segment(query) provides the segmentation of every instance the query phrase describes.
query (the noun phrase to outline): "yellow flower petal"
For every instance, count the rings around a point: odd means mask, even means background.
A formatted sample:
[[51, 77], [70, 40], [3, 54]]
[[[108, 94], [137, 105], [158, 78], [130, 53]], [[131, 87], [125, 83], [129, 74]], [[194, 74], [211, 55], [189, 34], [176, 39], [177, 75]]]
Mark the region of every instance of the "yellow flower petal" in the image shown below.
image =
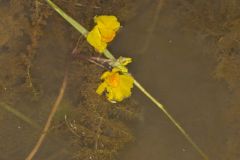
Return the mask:
[[113, 40], [115, 36], [117, 31], [119, 30], [120, 26], [120, 24], [115, 16], [110, 16], [104, 15], [102, 16], [96, 16], [94, 19], [95, 23], [96, 23], [102, 38], [102, 41], [107, 43], [112, 41]]
[[112, 41], [115, 37], [116, 36], [116, 32], [108, 28], [99, 28], [99, 30], [101, 35], [102, 41], [107, 43]]
[[98, 94], [102, 94], [105, 90], [107, 98], [107, 99], [112, 102], [113, 101], [117, 101], [119, 102], [126, 98], [128, 98], [131, 94], [131, 89], [133, 88], [133, 84], [134, 80], [132, 76], [127, 73], [124, 73], [120, 72], [118, 68], [113, 68], [111, 72], [107, 71], [104, 73], [103, 74], [101, 78], [103, 81], [98, 88], [97, 91]]
[[97, 24], [100, 29], [107, 28], [110, 30], [112, 30], [116, 32], [118, 31], [120, 27], [120, 23], [118, 21], [117, 17], [109, 15], [104, 15], [100, 16], [95, 16], [94, 19], [95, 23]]
[[101, 53], [106, 49], [107, 45], [107, 43], [102, 41], [102, 39], [101, 35], [97, 26], [95, 26], [92, 31], [89, 32], [87, 36], [87, 40], [97, 51]]
[[116, 35], [116, 33], [119, 29], [120, 28], [120, 24], [115, 16], [110, 16], [105, 15], [101, 16], [96, 16], [94, 19], [96, 26], [91, 30], [87, 36], [87, 40], [97, 51], [101, 53], [106, 49], [107, 45], [107, 43], [112, 41]]
[[111, 74], [111, 72], [107, 71], [103, 73], [100, 79], [103, 80]]
[[97, 94], [102, 95], [104, 91], [106, 88], [106, 83], [101, 83], [103, 84], [100, 84], [96, 91]]

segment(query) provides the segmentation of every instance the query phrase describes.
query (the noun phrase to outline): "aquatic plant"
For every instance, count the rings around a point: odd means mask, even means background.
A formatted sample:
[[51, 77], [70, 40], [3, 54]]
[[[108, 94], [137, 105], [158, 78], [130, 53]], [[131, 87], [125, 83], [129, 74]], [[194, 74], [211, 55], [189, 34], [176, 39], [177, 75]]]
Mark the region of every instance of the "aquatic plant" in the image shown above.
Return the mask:
[[[70, 52], [76, 45], [75, 51], [85, 55], [94, 51], [94, 49], [88, 45], [87, 41], [74, 30], [69, 27], [59, 16], [51, 13], [55, 12], [42, 0], [35, 0], [30, 2], [27, 0], [10, 0], [0, 2], [0, 13], [3, 15], [0, 26], [0, 32], [4, 34], [0, 38], [1, 61], [0, 86], [1, 102], [7, 106], [0, 105], [0, 117], [4, 130], [0, 134], [2, 138], [1, 153], [0, 159], [25, 159], [25, 155], [21, 155], [14, 150], [19, 150], [23, 151], [21, 145], [25, 148], [30, 148], [35, 142], [36, 136], [41, 134], [41, 129], [47, 119], [60, 89], [66, 67], [65, 62], [67, 58], [71, 59], [68, 64], [70, 68], [69, 71], [67, 89], [50, 126], [47, 135], [54, 134], [45, 141], [56, 141], [46, 148], [51, 148], [51, 146], [62, 142], [67, 143], [60, 147], [66, 148], [69, 159], [84, 159], [93, 155], [95, 159], [114, 159], [119, 151], [128, 143], [134, 140], [134, 134], [129, 124], [136, 122], [141, 118], [141, 107], [132, 99], [128, 99], [120, 104], [113, 104], [96, 94], [96, 89], [103, 70], [90, 63], [81, 60]], [[76, 0], [64, 1], [66, 0], [59, 0], [57, 1], [68, 12], [74, 17], [78, 17], [83, 24], [89, 28], [92, 26], [91, 18], [100, 13], [113, 13], [118, 16], [120, 20], [126, 20], [121, 13], [124, 9], [126, 0], [109, 1], [103, 3], [97, 0], [92, 1], [86, 0], [81, 0], [81, 4], [90, 8], [83, 11]], [[16, 134], [15, 124], [21, 124], [22, 129], [28, 133], [22, 135]], [[49, 155], [39, 153], [40, 159], [48, 159]], [[80, 138], [73, 133], [70, 129], [77, 129], [73, 130], [83, 138]], [[63, 49], [55, 50], [57, 46], [62, 46]], [[61, 151], [51, 152], [51, 154], [56, 155]], [[68, 109], [61, 110], [63, 105]], [[5, 136], [11, 140], [7, 142]], [[62, 135], [65, 139], [58, 138]], [[37, 127], [31, 125], [36, 123]], [[67, 117], [65, 122], [64, 115]], [[26, 154], [24, 151], [20, 154]], [[99, 121], [102, 117], [103, 121]]]
[[[63, 76], [64, 67], [60, 68], [55, 65], [50, 69], [48, 65], [53, 63], [44, 63], [48, 67], [44, 67], [39, 61], [44, 60], [57, 60], [60, 66], [65, 58], [64, 53], [69, 53], [77, 40], [79, 45], [75, 51], [85, 55], [95, 51], [86, 43], [84, 36], [81, 36], [54, 14], [50, 17], [46, 16], [54, 12], [49, 8], [43, 0], [35, 0], [30, 2], [27, 0], [12, 0], [6, 1], [2, 0], [0, 3], [0, 15], [6, 15], [1, 17], [0, 31], [1, 33], [0, 41], [1, 53], [0, 58], [1, 62], [0, 85], [1, 100], [0, 115], [1, 123], [4, 127], [0, 134], [4, 142], [1, 146], [1, 152], [0, 159], [16, 159], [20, 152], [14, 152], [19, 146], [15, 147], [16, 142], [16, 138], [20, 140], [20, 145], [22, 154], [22, 148], [27, 148], [32, 145], [32, 139], [35, 139], [35, 128], [26, 129], [29, 133], [17, 136], [12, 132], [16, 131], [13, 126], [18, 122], [27, 126], [33, 122], [37, 122], [38, 131], [42, 125], [38, 124], [44, 121], [52, 103], [52, 97], [46, 100], [49, 95], [55, 96], [56, 92], [50, 95], [46, 88], [50, 88], [51, 93], [53, 88], [48, 86], [51, 85], [57, 89], [59, 87], [57, 81], [61, 80]], [[63, 103], [68, 102], [65, 104], [71, 113], [61, 110], [62, 102], [58, 110], [62, 116], [54, 120], [50, 129], [51, 134], [55, 131], [54, 138], [58, 138], [59, 134], [63, 134], [64, 139], [57, 139], [61, 143], [65, 140], [70, 143], [71, 147], [64, 144], [64, 148], [74, 148], [74, 151], [69, 152], [69, 156], [74, 156], [74, 159], [85, 159], [94, 155], [93, 159], [112, 159], [123, 145], [132, 140], [133, 136], [127, 120], [134, 120], [139, 117], [139, 106], [133, 102], [133, 98], [126, 99], [120, 103], [113, 104], [105, 102], [105, 98], [94, 94], [99, 82], [100, 72], [104, 72], [102, 68], [98, 68], [90, 63], [74, 58], [69, 71], [69, 81]], [[182, 29], [189, 29], [194, 30], [208, 40], [213, 38], [216, 44], [217, 56], [219, 56], [216, 77], [227, 81], [231, 89], [239, 89], [239, 34], [239, 0], [233, 0], [211, 1], [205, 0], [201, 1], [195, 0], [178, 0], [174, 1], [166, 1], [166, 5], [173, 4], [175, 10], [171, 10], [171, 15], [177, 10], [177, 18], [179, 23], [186, 23]], [[117, 15], [118, 19], [123, 23], [133, 18], [129, 14], [129, 9], [124, 8], [134, 4], [135, 8], [138, 4], [133, 1], [121, 0], [108, 1], [90, 0], [55, 0], [66, 12], [77, 20], [84, 26], [90, 29], [93, 25], [92, 17], [102, 14], [106, 15], [110, 14]], [[229, 109], [232, 114], [228, 115], [231, 119], [231, 125], [226, 121], [227, 131], [232, 133], [227, 136], [226, 145], [222, 145], [229, 158], [221, 157], [220, 159], [227, 159], [231, 160], [239, 156], [239, 142], [238, 138], [239, 128], [236, 124], [239, 119], [238, 108], [238, 103], [233, 107], [227, 107], [222, 114], [229, 114]], [[155, 19], [158, 20], [154, 15], [159, 16], [158, 8], [164, 0], [160, 0], [158, 7], [154, 1], [147, 1], [148, 5], [143, 5], [142, 9], [138, 9], [138, 11], [143, 11], [151, 5], [155, 5], [157, 11], [152, 16], [153, 21], [149, 27], [149, 33], [154, 30]], [[53, 41], [55, 46], [59, 46], [59, 42], [66, 50], [59, 49], [60, 53], [58, 54], [51, 48], [44, 49]], [[42, 78], [49, 74], [50, 72], [54, 82], [50, 83]], [[143, 44], [151, 44], [151, 32]], [[105, 62], [110, 60], [99, 57], [91, 57], [91, 60], [101, 59]], [[118, 62], [112, 61], [111, 66], [119, 66]], [[140, 16], [146, 12], [131, 12]], [[180, 2], [185, 4], [180, 13], [178, 9], [183, 6], [178, 3]], [[47, 155], [39, 154], [42, 160]], [[120, 130], [124, 130], [126, 134], [119, 134]], [[208, 152], [215, 152], [219, 147]], [[138, 54], [147, 50], [141, 49]], [[111, 151], [112, 146], [120, 146], [115, 148]], [[10, 140], [6, 143], [6, 135]], [[215, 154], [214, 156], [222, 156], [222, 154]], [[237, 100], [240, 93], [235, 95]], [[49, 59], [48, 55], [55, 56]], [[66, 113], [66, 121], [63, 120]], [[52, 146], [48, 146], [43, 149], [47, 149]], [[21, 136], [28, 137], [27, 140]], [[34, 98], [37, 92], [37, 99]], [[55, 36], [59, 41], [55, 41]], [[11, 114], [15, 115], [12, 119]], [[53, 136], [48, 138], [52, 140]], [[100, 119], [104, 116], [104, 120]]]
[[122, 72], [118, 69], [117, 68], [113, 68], [111, 72], [109, 71], [104, 72], [101, 78], [103, 81], [99, 86], [96, 92], [101, 95], [103, 94], [106, 89], [106, 95], [109, 101], [114, 102], [119, 102], [128, 97], [131, 95], [131, 90], [133, 86], [134, 79], [133, 78], [130, 74]]
[[115, 16], [96, 16], [94, 19], [94, 20], [96, 24], [92, 30], [87, 34], [87, 40], [98, 52], [102, 53], [106, 48], [108, 43], [112, 41], [120, 27], [120, 24]]
[[[136, 87], [140, 89], [148, 98], [160, 108], [173, 123], [185, 137], [200, 154], [205, 160], [209, 159], [208, 158], [204, 152], [200, 149], [186, 132], [179, 124], [168, 112], [163, 105], [158, 102], [153, 96], [144, 89], [140, 83], [134, 79], [134, 83]], [[88, 31], [81, 25], [72, 18], [70, 17], [57, 6], [51, 1], [50, 0], [46, 0], [49, 5], [53, 8], [66, 20], [82, 34], [86, 37], [88, 33]], [[116, 61], [115, 57], [106, 49], [103, 52], [104, 56], [109, 59], [113, 61]]]

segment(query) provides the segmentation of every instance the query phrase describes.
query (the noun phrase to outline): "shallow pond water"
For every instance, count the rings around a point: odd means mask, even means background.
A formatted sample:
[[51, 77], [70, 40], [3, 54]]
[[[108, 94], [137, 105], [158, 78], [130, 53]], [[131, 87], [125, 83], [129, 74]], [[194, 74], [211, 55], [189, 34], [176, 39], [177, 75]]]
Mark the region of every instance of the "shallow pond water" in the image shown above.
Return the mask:
[[[81, 154], [91, 155], [91, 145], [95, 143], [94, 155], [96, 151], [96, 141], [92, 142], [93, 136], [84, 136], [76, 140], [70, 131], [71, 127], [62, 125], [67, 123], [64, 114], [69, 116], [69, 124], [73, 125], [75, 121], [83, 124], [87, 121], [89, 133], [98, 133], [99, 119], [91, 118], [97, 115], [104, 117], [106, 112], [111, 112], [106, 121], [128, 132], [127, 137], [117, 133], [105, 133], [103, 128], [102, 134], [107, 137], [119, 137], [119, 141], [114, 139], [117, 145], [128, 144], [115, 150], [119, 151], [117, 159], [130, 160], [157, 160], [161, 159], [168, 160], [198, 160], [203, 159], [193, 148], [164, 114], [136, 89], [132, 98], [137, 102], [138, 106], [142, 111], [140, 120], [128, 121], [124, 119], [113, 118], [112, 110], [106, 109], [100, 110], [97, 105], [111, 107], [109, 103], [95, 95], [95, 89], [102, 70], [93, 65], [77, 61], [69, 62], [69, 56], [78, 41], [84, 43], [76, 32], [54, 12], [43, 31], [43, 37], [38, 39], [39, 46], [34, 49], [36, 53], [33, 57], [29, 56], [26, 61], [18, 63], [28, 64], [21, 70], [14, 73], [18, 65], [8, 71], [5, 63], [14, 57], [18, 57], [24, 50], [24, 45], [35, 41], [27, 36], [28, 28], [23, 34], [22, 42], [15, 42], [19, 37], [10, 34], [11, 29], [17, 32], [14, 28], [0, 28], [6, 35], [1, 39], [1, 66], [4, 71], [1, 75], [1, 98], [0, 119], [0, 160], [21, 160], [25, 158], [37, 140], [51, 108], [58, 94], [67, 66], [69, 67], [69, 79], [65, 95], [60, 106], [60, 110], [55, 117], [54, 124], [50, 129], [50, 133], [34, 159], [38, 160], [53, 160], [82, 159]], [[178, 8], [183, 4], [190, 4], [199, 9], [197, 5], [185, 0], [161, 0], [157, 1], [143, 0], [137, 2], [127, 14], [121, 17], [124, 22], [123, 27], [109, 49], [117, 56], [128, 56], [133, 57], [134, 61], [130, 66], [131, 72], [142, 85], [160, 101], [206, 154], [213, 160], [238, 160], [240, 156], [238, 153], [239, 145], [237, 138], [239, 134], [239, 128], [236, 124], [239, 120], [238, 115], [239, 111], [238, 104], [239, 89], [236, 85], [230, 89], [227, 82], [215, 78], [216, 69], [219, 64], [219, 58], [216, 54], [216, 42], [213, 38], [224, 39], [224, 35], [212, 37], [195, 27], [178, 12], [185, 12]], [[32, 88], [26, 87], [21, 80], [22, 72], [31, 65]], [[37, 124], [35, 128], [15, 114], [6, 110], [6, 106], [13, 107]], [[97, 9], [88, 13], [85, 19], [100, 13], [116, 13], [111, 10], [105, 12]], [[83, 46], [80, 51], [89, 53], [89, 46]], [[85, 155], [85, 159], [102, 159]], [[20, 19], [18, 23], [25, 24], [26, 19]], [[96, 8], [95, 4], [102, 4], [93, 0], [92, 5]], [[88, 115], [89, 110], [85, 111], [84, 107], [89, 108], [92, 113]], [[93, 23], [85, 22], [88, 28]], [[79, 133], [87, 134], [83, 130], [79, 129]], [[0, 6], [4, 11], [8, 7]], [[74, 13], [80, 19], [81, 14]], [[229, 6], [236, 4], [234, 0]], [[133, 135], [135, 140], [130, 143]], [[75, 110], [81, 113], [75, 115]], [[104, 139], [103, 144], [111, 147], [109, 143], [104, 144]], [[13, 47], [22, 49], [17, 51]], [[82, 1], [83, 5], [88, 1]], [[9, 17], [15, 16], [9, 13]], [[133, 111], [139, 112], [133, 107]], [[81, 116], [87, 119], [82, 120]], [[111, 157], [104, 158], [110, 160]], [[2, 11], [1, 14], [6, 16]], [[37, 96], [33, 96], [36, 92]], [[125, 105], [129, 105], [128, 101]]]
[[[188, 32], [182, 32], [179, 28], [177, 19], [168, 19], [171, 15], [171, 10], [167, 11], [163, 10], [159, 19], [151, 40], [151, 44], [144, 54], [138, 54], [144, 44], [145, 39], [148, 35], [147, 29], [151, 23], [151, 13], [146, 12], [141, 18], [136, 20], [126, 27], [125, 34], [121, 35], [119, 45], [116, 43], [117, 47], [124, 46], [128, 47], [119, 51], [123, 53], [133, 53], [135, 58], [133, 70], [138, 78], [154, 95], [160, 99], [202, 148], [205, 152], [214, 157], [213, 159], [219, 159], [220, 154], [218, 152], [223, 148], [219, 147], [224, 143], [224, 133], [225, 127], [222, 122], [222, 109], [227, 106], [228, 98], [227, 99], [228, 92], [227, 87], [220, 83], [212, 79], [212, 74], [215, 63], [213, 55], [209, 55], [203, 47], [205, 45], [198, 36]], [[152, 159], [156, 160], [161, 158], [170, 160], [173, 159], [183, 160], [188, 159], [202, 159], [198, 155], [165, 117], [157, 108], [141, 96], [141, 103], [144, 107], [144, 113], [145, 121], [139, 126], [137, 134], [138, 139], [135, 146], [134, 144], [124, 159]], [[169, 25], [163, 23], [167, 21], [174, 21]], [[152, 8], [156, 7], [153, 4]]]
[[[140, 16], [133, 20], [123, 28], [118, 40], [113, 45], [113, 50], [117, 53], [125, 55], [131, 54], [134, 58], [134, 62], [132, 68], [134, 74], [154, 96], [158, 98], [182, 125], [209, 157], [209, 159], [238, 159], [240, 155], [234, 154], [227, 158], [226, 155], [226, 146], [228, 139], [235, 138], [236, 134], [228, 134], [232, 124], [227, 124], [226, 113], [232, 104], [233, 94], [224, 81], [219, 81], [214, 78], [214, 71], [218, 61], [214, 52], [215, 49], [202, 32], [193, 30], [187, 30], [178, 15], [172, 12], [176, 7], [176, 3], [164, 0], [152, 3]], [[123, 157], [124, 160], [133, 159], [144, 160], [148, 159], [157, 160], [161, 159], [170, 160], [178, 159], [179, 160], [198, 160], [202, 159], [197, 152], [192, 149], [192, 147], [160, 110], [152, 104], [143, 95], [138, 95], [137, 99], [140, 101], [144, 109], [144, 121], [140, 123], [137, 129], [137, 139], [135, 143], [126, 149], [126, 153]], [[163, 3], [156, 22], [154, 17], [159, 4], [157, 3]], [[150, 39], [150, 44], [146, 47], [146, 38]], [[152, 25], [155, 25], [154, 30], [152, 30]]]

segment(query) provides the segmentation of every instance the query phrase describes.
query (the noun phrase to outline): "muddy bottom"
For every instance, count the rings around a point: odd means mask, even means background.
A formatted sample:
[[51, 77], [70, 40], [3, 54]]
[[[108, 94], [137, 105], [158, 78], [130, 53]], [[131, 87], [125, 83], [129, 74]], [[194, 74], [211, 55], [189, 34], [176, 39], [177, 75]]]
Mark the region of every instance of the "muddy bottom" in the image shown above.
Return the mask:
[[[103, 97], [99, 97], [95, 92], [103, 69], [87, 62], [72, 56], [73, 49], [77, 47], [77, 52], [89, 56], [97, 54], [76, 31], [46, 5], [44, 1], [23, 1], [11, 0], [11, 3], [0, 1], [0, 15], [4, 17], [0, 22], [0, 30], [4, 34], [0, 39], [0, 87], [1, 91], [0, 106], [0, 160], [24, 160], [35, 144], [61, 87], [64, 77], [67, 73], [68, 79], [66, 91], [47, 137], [34, 159], [39, 160], [73, 160], [110, 160], [114, 159], [133, 160], [160, 160], [201, 160], [202, 158], [164, 114], [135, 88], [131, 98], [119, 104], [111, 104]], [[59, 5], [89, 29], [93, 26], [92, 18], [98, 14], [113, 14], [119, 16], [123, 26], [116, 38], [109, 48], [117, 56], [126, 56], [134, 58], [130, 68], [131, 72], [140, 83], [161, 102], [211, 160], [236, 160], [240, 159], [239, 151], [240, 147], [238, 138], [240, 134], [238, 125], [240, 121], [239, 97], [240, 93], [239, 81], [240, 57], [238, 52], [239, 46], [240, 32], [237, 28], [239, 24], [238, 16], [240, 12], [234, 9], [238, 4], [236, 0], [218, 2], [216, 6], [221, 6], [221, 14], [216, 11], [215, 0], [202, 2], [183, 0], [161, 0], [157, 1], [145, 0], [134, 2], [126, 0], [110, 2], [78, 0], [69, 2], [58, 0]], [[223, 13], [228, 15], [226, 19], [220, 18]], [[20, 16], [13, 18], [20, 13], [25, 13]], [[206, 17], [210, 21], [205, 20], [200, 16]], [[18, 112], [25, 117], [19, 116]]]

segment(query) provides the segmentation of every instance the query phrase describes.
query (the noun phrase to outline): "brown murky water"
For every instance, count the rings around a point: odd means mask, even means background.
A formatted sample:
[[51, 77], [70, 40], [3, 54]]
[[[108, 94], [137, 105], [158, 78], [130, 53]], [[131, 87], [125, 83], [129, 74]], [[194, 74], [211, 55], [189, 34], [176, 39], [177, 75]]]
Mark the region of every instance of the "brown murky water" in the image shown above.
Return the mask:
[[[93, 65], [75, 59], [67, 60], [80, 36], [55, 13], [47, 19], [48, 14], [43, 16], [47, 23], [32, 25], [26, 22], [28, 19], [18, 17], [14, 20], [15, 13], [22, 13], [24, 9], [20, 6], [30, 7], [31, 5], [22, 4], [16, 0], [12, 0], [10, 4], [0, 0], [1, 16], [0, 30], [3, 34], [0, 40], [0, 57], [1, 69], [0, 78], [1, 96], [0, 101], [4, 103], [0, 109], [0, 160], [23, 160], [34, 145], [47, 118], [50, 109], [58, 93], [67, 65], [69, 69], [69, 79], [67, 89], [49, 135], [34, 159], [38, 160], [97, 159], [112, 159], [111, 154], [99, 154], [95, 138], [102, 134], [105, 139], [97, 140], [106, 153], [113, 147], [119, 153], [116, 159], [133, 160], [159, 159], [170, 160], [198, 160], [202, 159], [199, 155], [159, 109], [135, 89], [133, 99], [138, 102], [138, 106], [128, 101], [118, 106], [110, 104], [94, 93], [102, 70]], [[213, 1], [206, 1], [168, 0], [143, 0], [136, 3], [126, 1], [122, 2], [80, 1], [82, 5], [94, 7], [81, 12], [76, 8], [64, 1], [57, 1], [88, 28], [92, 25], [90, 18], [97, 14], [117, 14], [123, 22], [123, 27], [110, 48], [114, 54], [133, 57], [135, 62], [130, 65], [131, 71], [135, 76], [168, 110], [178, 121], [211, 160], [240, 160], [239, 150], [240, 146], [238, 138], [240, 134], [238, 125], [240, 120], [239, 97], [239, 72], [240, 64], [238, 39], [240, 34], [238, 17], [240, 13], [234, 10], [239, 3], [234, 0], [217, 2]], [[28, 117], [38, 125], [36, 129], [11, 112], [3, 108], [4, 104], [14, 108]], [[95, 52], [80, 38], [81, 46], [77, 49], [82, 53]], [[102, 124], [101, 133], [96, 129], [99, 125], [99, 117], [106, 119], [106, 123]], [[219, 12], [214, 10], [221, 5], [221, 14], [229, 14], [226, 19], [218, 17]], [[41, 1], [37, 11], [47, 12], [45, 4]], [[35, 39], [28, 35], [34, 35], [34, 30], [41, 30], [41, 36]], [[78, 138], [70, 130], [76, 127]], [[211, 17], [209, 21], [205, 20], [205, 14]], [[30, 80], [27, 70], [30, 66]], [[34, 84], [29, 88], [29, 80]], [[70, 118], [65, 122], [64, 115]], [[126, 114], [123, 110], [131, 113], [131, 115]], [[67, 122], [74, 127], [66, 126]], [[124, 135], [118, 130], [124, 130]], [[16, 29], [19, 24], [23, 26]], [[36, 39], [38, 44], [34, 47]], [[37, 16], [42, 16], [38, 12]]]
[[[153, 10], [157, 6], [153, 4], [143, 15], [126, 26], [115, 45], [113, 50], [123, 53], [131, 53], [135, 59], [133, 66], [134, 73], [140, 80], [168, 109], [179, 121], [194, 139], [209, 156], [212, 159], [224, 159], [224, 148], [227, 137], [226, 131], [228, 128], [224, 122], [223, 114], [229, 103], [229, 97], [230, 93], [225, 83], [217, 81], [213, 79], [213, 73], [216, 62], [215, 55], [210, 53], [213, 51], [206, 41], [202, 41], [202, 36], [190, 31], [183, 31], [177, 16], [172, 14], [172, 10], [164, 7], [161, 11], [152, 37], [151, 38], [151, 43], [145, 53], [141, 54], [148, 32], [149, 26], [152, 22]], [[147, 160], [145, 159], [160, 160], [158, 159], [172, 160], [176, 159], [181, 160], [200, 160], [201, 158], [192, 148], [163, 114], [153, 105], [142, 96], [137, 97], [144, 106], [144, 114], [145, 120], [138, 126], [136, 143], [127, 149], [127, 154], [123, 156], [125, 160], [130, 159]]]

